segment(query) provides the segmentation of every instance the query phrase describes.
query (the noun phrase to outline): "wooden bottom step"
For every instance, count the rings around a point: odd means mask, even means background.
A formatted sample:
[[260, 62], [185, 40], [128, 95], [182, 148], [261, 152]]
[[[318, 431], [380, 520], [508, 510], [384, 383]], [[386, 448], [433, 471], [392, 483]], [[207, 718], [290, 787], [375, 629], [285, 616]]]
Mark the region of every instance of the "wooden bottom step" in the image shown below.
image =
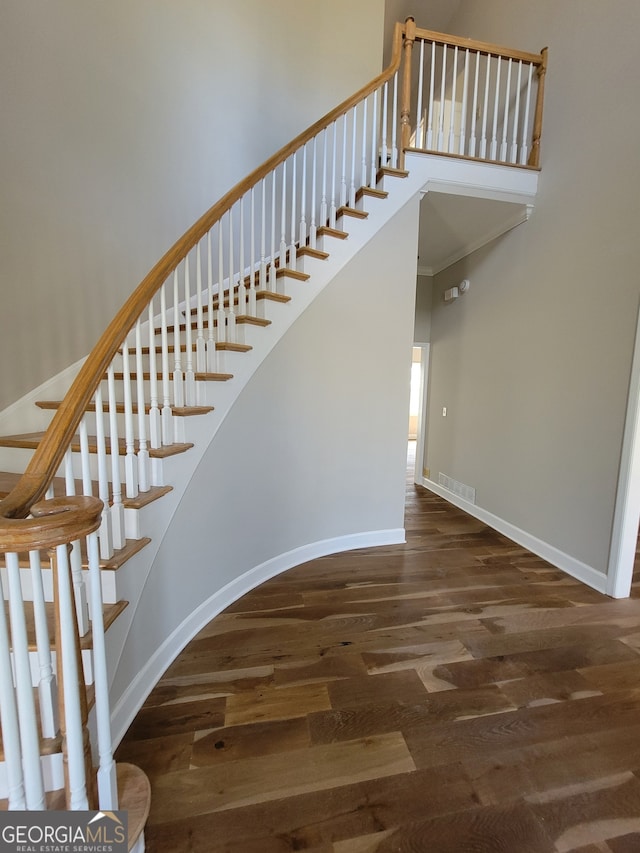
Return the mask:
[[[22, 449], [36, 449], [44, 435], [44, 431], [0, 437], [0, 446]], [[149, 457], [162, 459], [186, 452], [193, 447], [193, 443], [176, 443], [158, 448], [149, 448]], [[93, 454], [97, 453], [97, 440], [95, 436], [88, 436], [88, 451]], [[71, 443], [70, 448], [73, 452], [80, 452], [80, 436], [75, 436]], [[126, 455], [126, 440], [122, 438], [118, 440], [119, 455]], [[110, 439], [105, 439], [106, 452], [110, 454]], [[137, 452], [139, 445], [137, 440], [135, 446]]]

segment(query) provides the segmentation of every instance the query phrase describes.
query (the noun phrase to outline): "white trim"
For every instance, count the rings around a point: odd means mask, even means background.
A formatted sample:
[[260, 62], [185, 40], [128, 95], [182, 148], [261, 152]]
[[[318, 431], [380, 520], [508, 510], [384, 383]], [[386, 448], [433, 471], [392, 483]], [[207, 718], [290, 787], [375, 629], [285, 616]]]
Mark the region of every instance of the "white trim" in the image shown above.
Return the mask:
[[607, 593], [615, 598], [629, 597], [633, 573], [638, 534], [638, 524], [640, 517], [640, 311], [636, 328], [636, 335], [631, 372], [615, 505], [609, 558], [607, 582]]
[[320, 557], [351, 550], [405, 543], [406, 539], [404, 528], [362, 532], [323, 540], [297, 548], [266, 561], [234, 579], [217, 591], [186, 618], [162, 644], [122, 695], [113, 709], [111, 716], [114, 748], [118, 745], [147, 697], [168, 667], [198, 632], [223, 610], [248, 592], [268, 580], [289, 569]]
[[586, 584], [601, 593], [607, 593], [607, 576], [603, 573], [563, 552], [550, 544], [519, 528], [509, 522], [478, 506], [470, 503], [448, 491], [430, 479], [424, 478], [422, 482], [423, 486], [509, 538], [518, 544], [580, 581]]
[[421, 349], [419, 402], [417, 422], [416, 439], [416, 449], [414, 471], [414, 483], [421, 485], [423, 476], [424, 458], [426, 431], [428, 411], [427, 409], [428, 397], [429, 364], [430, 356], [430, 343], [420, 344], [414, 344], [413, 347]]

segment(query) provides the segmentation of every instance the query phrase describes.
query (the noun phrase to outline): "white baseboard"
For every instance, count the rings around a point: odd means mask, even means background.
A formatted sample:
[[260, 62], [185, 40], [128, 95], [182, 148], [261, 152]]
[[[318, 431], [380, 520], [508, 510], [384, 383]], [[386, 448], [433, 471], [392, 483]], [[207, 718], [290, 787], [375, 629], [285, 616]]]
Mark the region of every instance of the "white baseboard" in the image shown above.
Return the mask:
[[606, 593], [607, 578], [605, 574], [563, 552], [555, 547], [486, 510], [459, 497], [441, 486], [432, 480], [423, 477], [421, 485], [466, 512], [566, 573], [601, 593]]
[[266, 581], [289, 569], [320, 557], [351, 550], [405, 543], [405, 529], [398, 528], [359, 533], [323, 540], [300, 547], [271, 559], [257, 566], [225, 585], [194, 611], [178, 626], [159, 648], [114, 706], [111, 717], [114, 749], [119, 743], [147, 697], [168, 667], [192, 639], [217, 615], [245, 594]]

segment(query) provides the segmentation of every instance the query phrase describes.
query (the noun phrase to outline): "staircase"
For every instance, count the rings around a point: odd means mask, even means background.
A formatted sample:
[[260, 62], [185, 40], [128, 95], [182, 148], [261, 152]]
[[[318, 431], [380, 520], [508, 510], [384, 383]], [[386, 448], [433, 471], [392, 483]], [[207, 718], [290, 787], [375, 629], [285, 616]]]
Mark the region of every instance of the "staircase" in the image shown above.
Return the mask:
[[[135, 767], [114, 765], [112, 741], [118, 742], [156, 679], [196, 629], [214, 615], [204, 610], [190, 626], [167, 626], [167, 639], [111, 705], [110, 692], [165, 530], [180, 507], [190, 481], [240, 395], [276, 345], [321, 292], [398, 213], [431, 188], [530, 204], [536, 190], [537, 170], [477, 162], [434, 146], [419, 152], [423, 105], [418, 103], [412, 138], [409, 105], [399, 108], [397, 96], [401, 61], [404, 54], [403, 89], [410, 95], [411, 50], [416, 39], [459, 53], [460, 41], [417, 30], [410, 20], [396, 29], [394, 60], [383, 74], [268, 161], [207, 212], [157, 264], [116, 317], [81, 369], [65, 399], [38, 399], [39, 417], [52, 419], [45, 429], [0, 437], [0, 542], [6, 561], [1, 577], [5, 609], [0, 624], [0, 707], [2, 711], [1, 808], [127, 809], [129, 816], [129, 849], [142, 850], [150, 794], [147, 779]], [[276, 570], [272, 567], [224, 586], [229, 600]], [[465, 67], [465, 96], [441, 82], [453, 104], [463, 96], [463, 115], [471, 111], [472, 64]], [[538, 149], [541, 123], [533, 118], [522, 130]], [[544, 68], [543, 58], [520, 54], [519, 86], [523, 60], [532, 68]], [[482, 46], [474, 53], [477, 90]], [[450, 135], [465, 136], [451, 118]], [[473, 46], [465, 41], [467, 63]]]

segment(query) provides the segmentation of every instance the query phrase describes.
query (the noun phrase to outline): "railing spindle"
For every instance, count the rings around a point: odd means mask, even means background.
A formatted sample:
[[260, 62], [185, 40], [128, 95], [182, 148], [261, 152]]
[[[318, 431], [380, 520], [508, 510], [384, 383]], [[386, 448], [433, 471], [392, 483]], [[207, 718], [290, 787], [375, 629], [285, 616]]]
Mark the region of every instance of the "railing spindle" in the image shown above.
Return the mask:
[[8, 552], [5, 556], [8, 581], [9, 605], [11, 628], [11, 640], [19, 721], [19, 733], [23, 765], [26, 802], [26, 808], [32, 810], [41, 810], [45, 808], [44, 784], [40, 762], [39, 738], [33, 691], [26, 622], [22, 595], [18, 554]]
[[271, 252], [268, 279], [268, 289], [272, 292], [276, 292], [277, 287], [276, 284], [276, 196], [277, 192], [276, 183], [276, 170], [272, 172], [271, 193]]
[[279, 265], [282, 270], [286, 267], [286, 255], [287, 251], [286, 234], [287, 184], [287, 160], [285, 160], [282, 165], [281, 200], [281, 236], [279, 250]]
[[494, 103], [491, 141], [489, 159], [496, 160], [497, 154], [497, 131], [499, 110], [500, 96], [501, 70], [502, 57], [498, 55], [497, 62], [497, 66]]
[[39, 669], [38, 688], [38, 701], [40, 713], [40, 729], [44, 738], [52, 738], [56, 736], [58, 729], [57, 685], [53, 666], [46, 611], [41, 556], [39, 551], [29, 551], [29, 560], [34, 616], [34, 622]]
[[522, 141], [520, 159], [520, 165], [527, 165], [528, 151], [529, 150], [528, 143], [529, 123], [533, 70], [533, 65], [529, 64], [527, 87], [527, 92], [525, 104], [525, 113], [523, 125]]
[[488, 116], [489, 94], [491, 63], [491, 54], [487, 54], [484, 96], [483, 111], [479, 156], [483, 159], [486, 157], [487, 143], [487, 130]]
[[307, 162], [308, 156], [307, 147], [306, 143], [302, 148], [302, 171], [301, 194], [301, 209], [299, 231], [299, 244], [300, 248], [305, 247], [307, 242], [307, 224], [306, 217], [307, 195]]
[[341, 206], [345, 206], [347, 202], [347, 181], [346, 177], [347, 169], [347, 112], [342, 117], [342, 148], [340, 189], [339, 204]]
[[381, 167], [387, 167], [389, 158], [388, 147], [389, 132], [388, 129], [388, 81], [385, 81], [383, 89], [382, 120], [382, 131], [381, 162]]
[[434, 99], [435, 74], [436, 64], [436, 42], [431, 42], [431, 66], [430, 71], [429, 94], [428, 114], [427, 125], [426, 149], [430, 151], [433, 147], [433, 121]]
[[[363, 102], [362, 136], [361, 172], [361, 177], [360, 184], [363, 188], [367, 186], [367, 174], [368, 170], [367, 157], [367, 145], [368, 141], [367, 130], [367, 106], [368, 100], [366, 97]], [[355, 186], [353, 196], [352, 207], [355, 207]]]
[[476, 52], [475, 57], [474, 84], [471, 117], [471, 128], [469, 142], [468, 154], [473, 157], [476, 155], [476, 127], [477, 121], [478, 99], [479, 72], [480, 64], [480, 54]]
[[[80, 541], [75, 540], [70, 547], [70, 563], [74, 589], [74, 597], [79, 631], [83, 637], [89, 631], [89, 617], [86, 590], [82, 569], [82, 558]], [[81, 462], [83, 473], [83, 490], [84, 494], [90, 494], [92, 490], [88, 444], [86, 417], [80, 423], [81, 450], [82, 456]], [[69, 447], [64, 460], [65, 482], [65, 490], [67, 495], [72, 496], [76, 494], [75, 480], [73, 470], [73, 454]]]
[[296, 248], [297, 208], [296, 200], [297, 190], [297, 152], [294, 152], [292, 156], [291, 198], [291, 208], [290, 229], [291, 239], [289, 249], [288, 264], [289, 268], [296, 269], [296, 264], [297, 252]]
[[[193, 364], [193, 342], [191, 316], [190, 266], [189, 255], [185, 257], [184, 270], [184, 300], [185, 306], [184, 310], [185, 322], [185, 347], [186, 351], [185, 362], [184, 384], [185, 390], [185, 403], [188, 407], [196, 405], [196, 397], [195, 376]], [[142, 434], [140, 438], [142, 454]], [[143, 390], [143, 386], [140, 386], [140, 390]]]
[[216, 350], [214, 330], [215, 326], [213, 286], [213, 266], [211, 230], [207, 234], [207, 302], [208, 334], [206, 344], [206, 363], [205, 370], [212, 373], [216, 371]]
[[181, 334], [180, 330], [181, 324], [179, 290], [178, 271], [176, 267], [174, 271], [173, 282], [173, 296], [174, 340], [173, 348], [174, 352], [173, 391], [174, 406], [181, 407], [185, 406], [184, 395], [184, 387], [181, 357]]
[[511, 93], [512, 59], [509, 57], [505, 99], [505, 106], [503, 120], [503, 131], [500, 152], [500, 160], [504, 162], [507, 160], [507, 144], [509, 117], [509, 109]]
[[246, 304], [247, 300], [247, 294], [245, 280], [245, 236], [244, 213], [244, 195], [239, 201], [239, 269], [238, 292], [238, 301], [237, 316], [244, 316], [247, 312]]
[[196, 343], [196, 371], [201, 372], [206, 372], [206, 345], [204, 333], [203, 289], [201, 251], [199, 242], [196, 247]]
[[[94, 396], [98, 479], [98, 495], [103, 502], [105, 508], [109, 507], [109, 482], [107, 470], [107, 461], [102, 388], [99, 384]], [[111, 523], [111, 515], [106, 508], [102, 515], [102, 520], [99, 532], [100, 551], [102, 559], [109, 559], [113, 553], [113, 545]]]
[[111, 506], [113, 549], [122, 549], [126, 542], [125, 532], [124, 509], [122, 501], [122, 494], [119, 447], [119, 434], [115, 385], [115, 370], [112, 362], [108, 369], [107, 377], [110, 447], [112, 504]]
[[256, 238], [255, 229], [255, 188], [252, 187], [250, 193], [250, 283], [248, 297], [248, 312], [249, 316], [255, 316], [257, 312], [256, 301], [256, 279], [257, 275], [256, 262], [256, 246], [255, 242]]
[[[138, 496], [138, 469], [135, 451], [135, 445], [133, 421], [133, 412], [129, 352], [128, 338], [125, 339], [122, 352], [123, 370], [123, 389], [125, 424], [125, 474], [126, 496], [131, 499]], [[179, 387], [181, 388], [181, 381]]]
[[509, 159], [511, 163], [517, 163], [518, 149], [518, 133], [520, 113], [520, 105], [522, 78], [522, 60], [520, 60], [518, 64], [518, 70], [516, 88], [516, 100], [514, 112], [512, 137], [512, 141]]
[[446, 88], [447, 49], [447, 45], [443, 45], [441, 76], [440, 96], [437, 145], [437, 150], [441, 152], [444, 151], [444, 120], [445, 110]]
[[[3, 750], [6, 770], [8, 793], [8, 805], [10, 810], [24, 810], [27, 806], [26, 801], [17, 699], [13, 679], [13, 668], [11, 658], [11, 647], [5, 609], [3, 605], [0, 609], [0, 700]], [[18, 555], [8, 553], [4, 555], [5, 565]], [[4, 592], [1, 573], [0, 576], [0, 597], [4, 602]]]
[[[337, 120], [333, 122], [332, 135], [331, 179], [330, 190], [329, 224], [331, 228], [336, 228], [336, 214], [337, 210], [336, 199], [336, 179], [337, 157]], [[345, 119], [346, 122], [346, 114]]]
[[356, 170], [357, 134], [357, 107], [354, 106], [352, 113], [352, 135], [350, 179], [348, 205], [350, 207], [355, 207], [355, 199], [356, 189], [355, 185], [356, 179]]
[[228, 247], [229, 251], [228, 298], [228, 305], [226, 319], [226, 332], [225, 339], [229, 342], [236, 342], [236, 323], [235, 294], [235, 263], [233, 214], [236, 207], [234, 206], [229, 212], [228, 222], [229, 230], [229, 243]]
[[372, 130], [371, 135], [371, 170], [368, 185], [374, 189], [376, 185], [377, 169], [378, 135], [379, 131], [378, 126], [378, 98], [380, 90], [376, 89], [373, 94]]
[[424, 50], [425, 40], [420, 40], [420, 51], [418, 69], [418, 88], [416, 118], [415, 147], [421, 150], [424, 146], [424, 128], [423, 105], [424, 60]]
[[451, 90], [451, 101], [449, 121], [449, 133], [447, 151], [454, 154], [455, 148], [455, 117], [457, 98], [458, 55], [458, 46], [454, 46], [454, 57], [453, 74]]
[[311, 188], [312, 192], [311, 199], [310, 225], [309, 232], [309, 245], [312, 249], [316, 249], [317, 245], [317, 232], [316, 211], [317, 189], [317, 138], [315, 135], [313, 139], [312, 160], [312, 175]]
[[[161, 304], [160, 308], [161, 316], [161, 361], [163, 405], [161, 414], [162, 436], [162, 444], [166, 446], [172, 444], [174, 440], [170, 391], [171, 384], [169, 362], [169, 351], [166, 294], [167, 282], [160, 287]], [[178, 336], [174, 333], [174, 339]]]
[[460, 133], [458, 151], [459, 154], [464, 155], [466, 148], [467, 114], [468, 106], [468, 90], [469, 76], [470, 52], [468, 48], [466, 51], [464, 63], [463, 88]]
[[392, 128], [391, 151], [391, 164], [392, 168], [398, 168], [398, 154], [397, 137], [398, 115], [398, 73], [395, 73], [393, 80], [393, 93], [392, 116]]
[[149, 421], [149, 437], [150, 447], [154, 449], [160, 448], [162, 443], [161, 416], [159, 407], [157, 358], [154, 325], [154, 320], [153, 299], [149, 304], [147, 315], [148, 329], [149, 359], [150, 387], [149, 394], [150, 398]]

